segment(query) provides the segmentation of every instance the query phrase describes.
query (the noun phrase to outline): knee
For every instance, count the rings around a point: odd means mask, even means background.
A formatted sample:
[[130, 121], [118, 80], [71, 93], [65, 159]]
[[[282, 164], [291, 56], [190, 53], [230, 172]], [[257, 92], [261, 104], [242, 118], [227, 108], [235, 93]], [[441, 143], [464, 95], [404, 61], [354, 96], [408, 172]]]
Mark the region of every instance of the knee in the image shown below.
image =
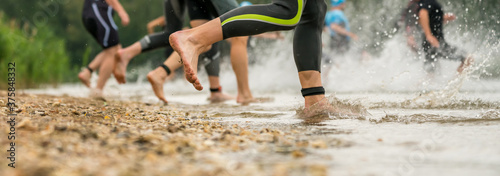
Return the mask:
[[208, 45], [204, 47], [203, 50], [205, 52], [207, 52], [212, 49], [212, 45]]
[[325, 2], [323, 1], [318, 1], [317, 8], [318, 9], [314, 11], [313, 16], [314, 19], [317, 19], [319, 25], [320, 23], [322, 29], [323, 25], [324, 22], [327, 9], [327, 6]]
[[280, 12], [282, 16], [279, 18], [288, 19], [297, 19], [293, 25], [294, 26], [298, 24], [299, 22], [300, 17], [298, 15], [303, 12], [303, 11], [305, 4], [299, 5], [298, 3], [293, 3], [282, 1], [284, 2], [279, 1], [281, 2], [274, 2], [270, 8], [271, 11], [276, 12]]

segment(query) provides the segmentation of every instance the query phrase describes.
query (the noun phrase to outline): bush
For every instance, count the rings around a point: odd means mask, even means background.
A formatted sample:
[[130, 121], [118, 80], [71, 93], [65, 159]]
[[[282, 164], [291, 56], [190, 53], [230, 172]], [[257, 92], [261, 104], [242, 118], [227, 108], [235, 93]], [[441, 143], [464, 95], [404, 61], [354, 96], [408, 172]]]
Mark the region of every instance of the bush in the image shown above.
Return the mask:
[[[16, 88], [36, 88], [40, 86], [49, 84], [54, 86], [63, 81], [68, 80], [76, 75], [75, 71], [70, 69], [69, 64], [69, 58], [66, 52], [65, 43], [63, 39], [56, 37], [54, 33], [47, 27], [37, 28], [26, 25], [18, 26], [14, 20], [8, 21], [4, 18], [3, 14], [0, 14], [0, 65], [3, 69], [0, 69], [0, 75], [7, 75], [7, 64], [11, 62], [15, 62]], [[0, 88], [4, 89], [8, 86], [6, 77], [0, 79]]]

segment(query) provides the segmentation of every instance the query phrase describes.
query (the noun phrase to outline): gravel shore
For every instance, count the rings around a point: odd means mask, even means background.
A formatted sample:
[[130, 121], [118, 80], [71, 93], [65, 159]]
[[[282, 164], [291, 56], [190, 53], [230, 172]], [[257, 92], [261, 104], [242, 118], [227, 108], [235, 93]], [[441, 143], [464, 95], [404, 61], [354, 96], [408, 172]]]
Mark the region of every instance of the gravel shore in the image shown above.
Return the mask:
[[[350, 146], [347, 142], [332, 138], [324, 138], [319, 135], [311, 135], [307, 128], [291, 126], [277, 129], [231, 124], [220, 120], [220, 113], [209, 111], [210, 105], [203, 106], [176, 104], [166, 106], [148, 104], [139, 102], [111, 101], [107, 102], [85, 98], [77, 98], [69, 96], [59, 96], [25, 94], [16, 96], [15, 143], [15, 169], [7, 166], [10, 162], [6, 157], [10, 154], [3, 151], [0, 170], [1, 175], [328, 175], [328, 161], [332, 160], [331, 156], [324, 156], [316, 152], [326, 148]], [[2, 122], [0, 126], [5, 136], [0, 138], [0, 143], [3, 149], [8, 148], [11, 141], [6, 137], [10, 131], [8, 112], [5, 102], [0, 102]], [[6, 98], [6, 92], [1, 92], [2, 96]]]

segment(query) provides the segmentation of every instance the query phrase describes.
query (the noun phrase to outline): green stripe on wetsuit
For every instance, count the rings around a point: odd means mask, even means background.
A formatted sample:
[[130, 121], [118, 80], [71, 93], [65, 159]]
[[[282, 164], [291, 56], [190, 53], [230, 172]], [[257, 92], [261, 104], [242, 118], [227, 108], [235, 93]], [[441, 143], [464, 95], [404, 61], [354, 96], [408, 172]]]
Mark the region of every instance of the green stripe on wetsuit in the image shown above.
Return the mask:
[[296, 25], [300, 20], [302, 14], [303, 6], [303, 0], [297, 0], [298, 7], [297, 14], [291, 19], [283, 19], [257, 14], [245, 14], [231, 17], [225, 20], [221, 23], [222, 26], [229, 22], [241, 20], [246, 20], [263, 21], [275, 24], [277, 25], [292, 26]]
[[321, 65], [321, 35], [327, 6], [324, 0], [273, 0], [272, 4], [247, 6], [238, 8], [220, 16], [223, 38], [225, 39], [233, 37], [254, 35], [272, 31], [288, 30], [295, 29], [294, 40], [293, 38], [294, 48], [293, 47], [294, 57], [298, 71], [320, 71]]

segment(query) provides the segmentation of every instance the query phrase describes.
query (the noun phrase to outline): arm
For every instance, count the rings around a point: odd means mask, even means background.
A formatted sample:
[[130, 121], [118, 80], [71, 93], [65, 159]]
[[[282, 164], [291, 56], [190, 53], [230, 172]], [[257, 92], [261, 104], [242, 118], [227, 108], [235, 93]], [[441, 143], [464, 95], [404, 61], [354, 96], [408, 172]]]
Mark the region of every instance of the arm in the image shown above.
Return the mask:
[[164, 26], [166, 25], [165, 18], [164, 16], [161, 16], [151, 21], [147, 24], [148, 33], [150, 34], [154, 33], [154, 27], [159, 26]]
[[447, 24], [447, 23], [456, 19], [456, 16], [452, 13], [446, 13], [443, 18], [443, 24]]
[[105, 0], [107, 4], [111, 6], [117, 12], [121, 19], [123, 27], [128, 25], [130, 21], [129, 17], [127, 13], [118, 0]]
[[421, 26], [424, 31], [426, 39], [431, 45], [432, 46], [438, 48], [439, 46], [439, 42], [436, 37], [433, 36], [431, 32], [430, 26], [429, 19], [428, 11], [425, 9], [421, 9], [419, 12], [419, 22]]
[[331, 29], [337, 33], [339, 33], [339, 34], [348, 36], [354, 39], [355, 40], [359, 39], [358, 38], [357, 35], [356, 35], [353, 33], [348, 31], [344, 28], [339, 25], [338, 25], [334, 23], [333, 22], [330, 26]]

